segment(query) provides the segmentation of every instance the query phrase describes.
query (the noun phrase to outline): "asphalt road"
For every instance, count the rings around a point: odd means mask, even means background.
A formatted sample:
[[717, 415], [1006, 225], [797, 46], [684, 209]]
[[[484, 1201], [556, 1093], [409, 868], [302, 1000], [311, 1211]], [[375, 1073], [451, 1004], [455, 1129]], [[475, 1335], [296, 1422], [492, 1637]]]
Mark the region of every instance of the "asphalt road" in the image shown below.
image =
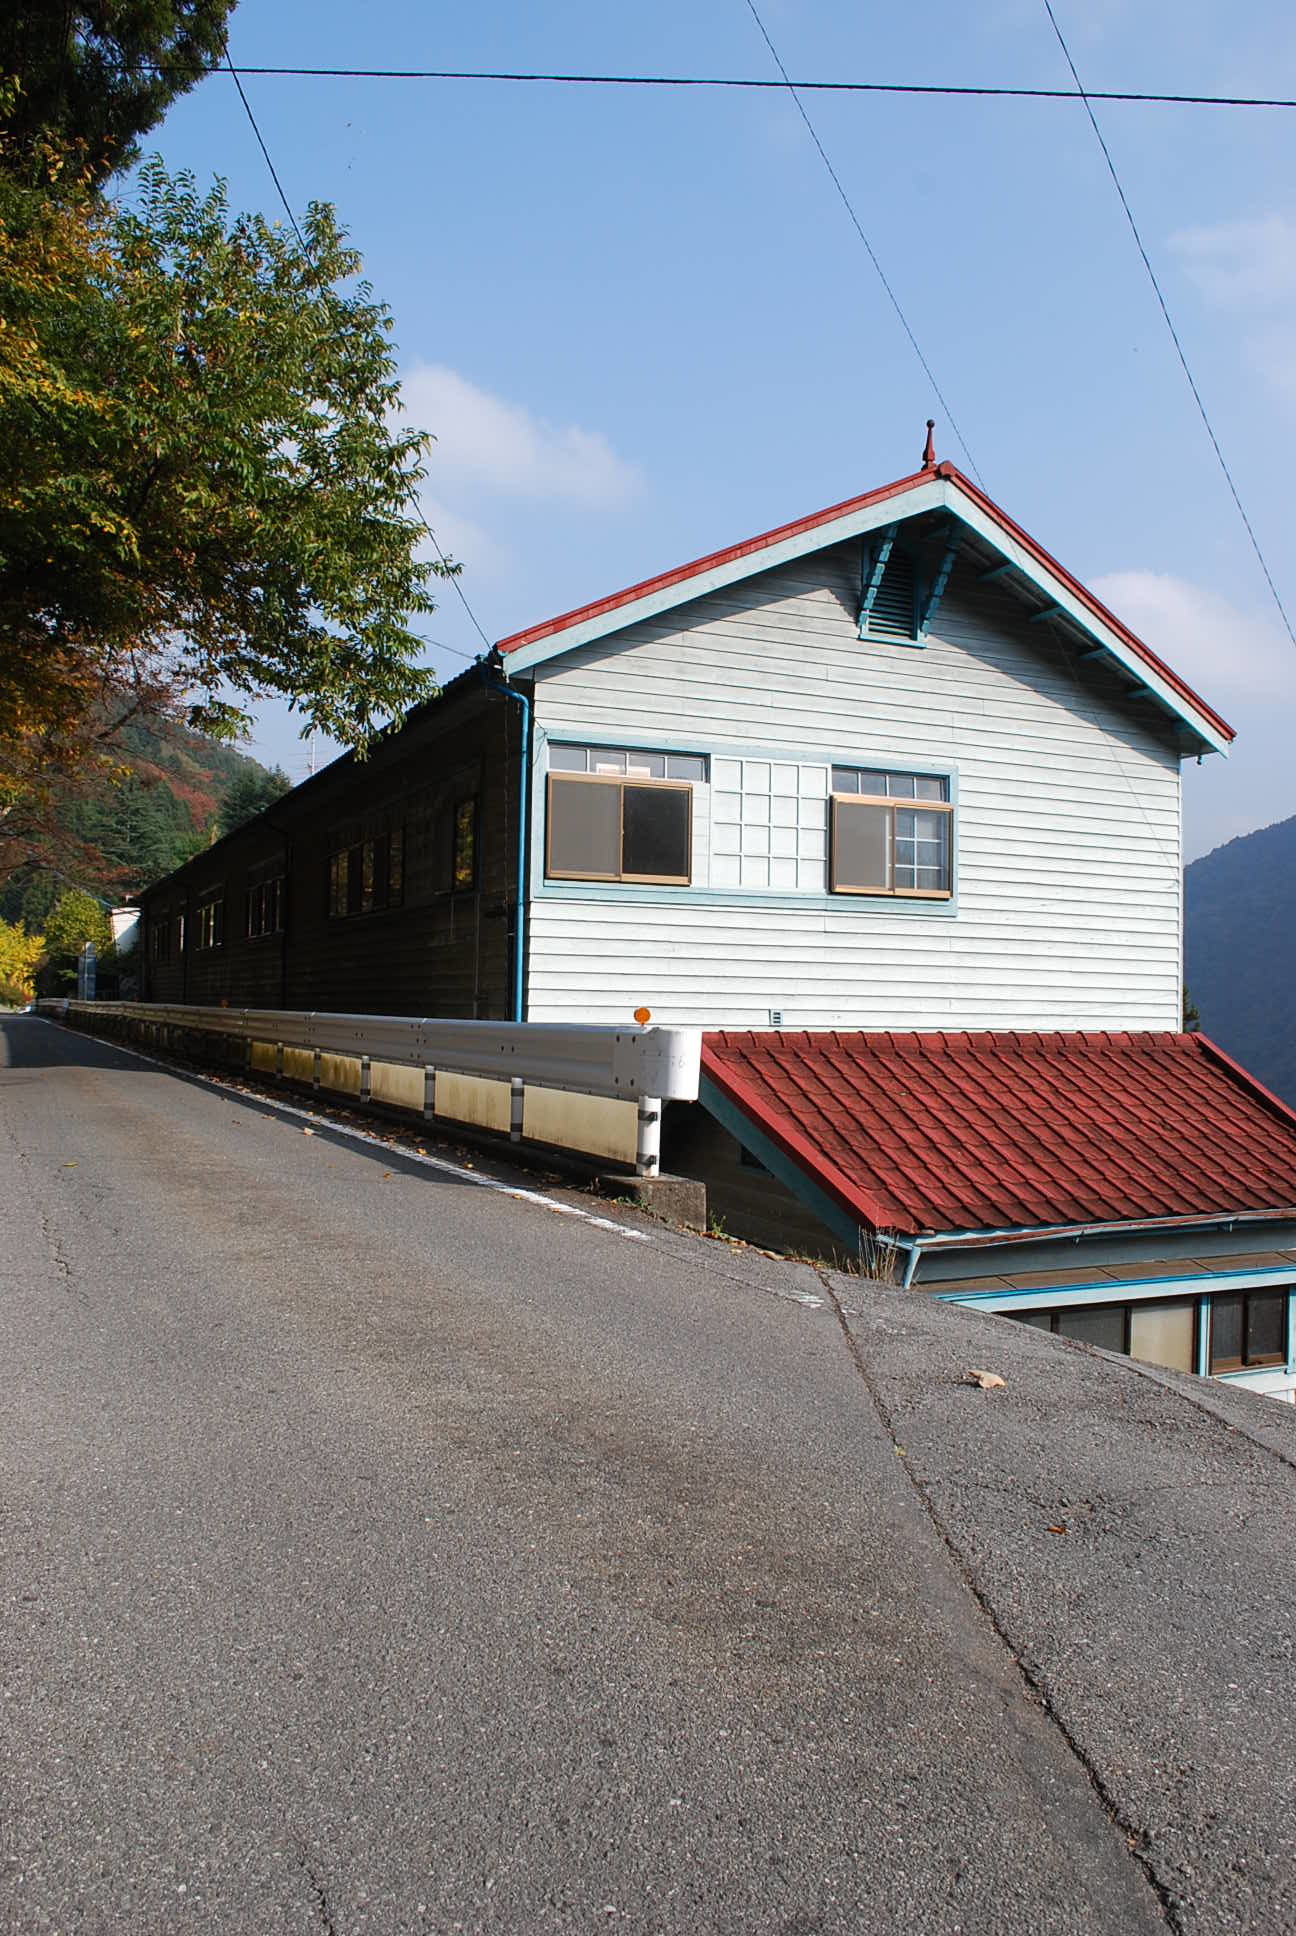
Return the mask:
[[[477, 1184], [481, 1172], [421, 1165], [43, 1023], [18, 1017], [0, 1025], [0, 1603], [0, 1929], [16, 1932], [310, 1931], [1005, 1932], [1279, 1931], [1296, 1929], [1295, 1413], [1272, 1402], [1138, 1370], [1031, 1331], [638, 1222], [616, 1223]], [[985, 1394], [962, 1381], [970, 1365], [999, 1370], [1007, 1388]]]

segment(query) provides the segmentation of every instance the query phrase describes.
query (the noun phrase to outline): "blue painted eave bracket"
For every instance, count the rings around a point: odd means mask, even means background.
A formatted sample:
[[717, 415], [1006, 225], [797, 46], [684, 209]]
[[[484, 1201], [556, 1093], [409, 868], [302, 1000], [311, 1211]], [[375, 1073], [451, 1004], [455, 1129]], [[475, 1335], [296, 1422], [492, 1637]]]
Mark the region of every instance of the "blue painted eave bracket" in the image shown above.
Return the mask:
[[944, 552], [935, 576], [918, 613], [917, 637], [920, 642], [926, 639], [934, 622], [955, 562], [958, 550], [958, 530], [951, 520]]
[[861, 552], [861, 599], [858, 623], [858, 636], [863, 639], [869, 636], [870, 615], [894, 545], [898, 526], [895, 522], [884, 529], [872, 547], [865, 540]]

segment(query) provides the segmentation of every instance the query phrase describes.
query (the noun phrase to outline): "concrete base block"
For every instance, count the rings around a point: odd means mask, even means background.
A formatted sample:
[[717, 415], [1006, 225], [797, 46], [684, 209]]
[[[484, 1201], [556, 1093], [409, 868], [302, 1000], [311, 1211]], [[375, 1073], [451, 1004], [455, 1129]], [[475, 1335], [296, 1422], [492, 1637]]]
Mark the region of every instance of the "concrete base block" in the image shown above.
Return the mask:
[[705, 1231], [707, 1227], [706, 1183], [692, 1178], [663, 1174], [649, 1176], [605, 1174], [597, 1179], [601, 1194], [632, 1201], [668, 1221], [685, 1227]]

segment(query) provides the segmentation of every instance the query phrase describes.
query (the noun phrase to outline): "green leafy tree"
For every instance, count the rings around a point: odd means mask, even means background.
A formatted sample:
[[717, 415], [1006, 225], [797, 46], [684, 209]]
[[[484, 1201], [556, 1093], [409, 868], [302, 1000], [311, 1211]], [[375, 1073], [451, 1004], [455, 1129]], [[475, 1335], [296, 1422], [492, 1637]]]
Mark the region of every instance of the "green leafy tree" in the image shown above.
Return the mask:
[[28, 933], [22, 923], [11, 924], [0, 918], [0, 1006], [23, 1006], [32, 999], [35, 991], [35, 971], [45, 951], [45, 939], [40, 933]]
[[250, 765], [247, 770], [234, 779], [224, 797], [217, 820], [217, 831], [222, 835], [229, 833], [275, 803], [291, 790], [292, 782], [279, 767], [268, 771]]
[[39, 986], [52, 992], [61, 992], [75, 984], [77, 959], [86, 943], [93, 942], [101, 969], [115, 972], [115, 952], [113, 948], [111, 925], [107, 912], [90, 894], [78, 889], [70, 889], [62, 893], [50, 913], [45, 926], [45, 960], [38, 979]]
[[304, 221], [305, 245], [256, 216], [231, 216], [222, 183], [205, 192], [152, 159], [141, 169], [134, 207], [117, 207], [60, 174], [53, 194], [29, 188], [0, 171], [0, 811], [52, 770], [75, 763], [136, 710], [184, 712], [201, 731], [232, 738], [247, 727], [249, 703], [276, 694], [301, 714], [304, 726], [361, 749], [392, 718], [434, 690], [414, 623], [433, 609], [431, 582], [446, 567], [419, 558], [424, 531], [410, 509], [428, 440], [395, 427], [399, 398], [388, 311], [374, 300], [330, 207], [313, 204]]
[[15, 77], [18, 85], [0, 121], [8, 136], [9, 166], [37, 165], [48, 140], [79, 147], [96, 180], [134, 160], [136, 138], [158, 124], [172, 100], [190, 88], [219, 62], [225, 46], [225, 25], [234, 0], [95, 0], [79, 5], [72, 0], [9, 0], [0, 13], [0, 74]]

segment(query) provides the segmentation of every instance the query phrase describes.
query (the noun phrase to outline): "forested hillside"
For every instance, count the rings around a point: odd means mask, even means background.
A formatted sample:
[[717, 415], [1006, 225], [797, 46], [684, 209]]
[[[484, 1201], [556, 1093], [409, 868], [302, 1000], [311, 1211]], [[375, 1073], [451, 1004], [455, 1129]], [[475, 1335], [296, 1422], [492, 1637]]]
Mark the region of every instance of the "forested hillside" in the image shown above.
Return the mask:
[[1287, 1102], [1296, 1107], [1296, 821], [1295, 817], [1235, 840], [1196, 861], [1185, 870], [1185, 980], [1207, 1033]]
[[120, 902], [183, 862], [204, 845], [286, 791], [289, 781], [240, 753], [173, 723], [130, 723], [117, 734], [112, 757], [119, 771], [85, 774], [53, 799], [36, 862], [17, 869], [0, 886], [0, 919], [23, 922], [29, 931], [40, 931], [53, 904], [67, 886], [82, 889], [103, 900]]

